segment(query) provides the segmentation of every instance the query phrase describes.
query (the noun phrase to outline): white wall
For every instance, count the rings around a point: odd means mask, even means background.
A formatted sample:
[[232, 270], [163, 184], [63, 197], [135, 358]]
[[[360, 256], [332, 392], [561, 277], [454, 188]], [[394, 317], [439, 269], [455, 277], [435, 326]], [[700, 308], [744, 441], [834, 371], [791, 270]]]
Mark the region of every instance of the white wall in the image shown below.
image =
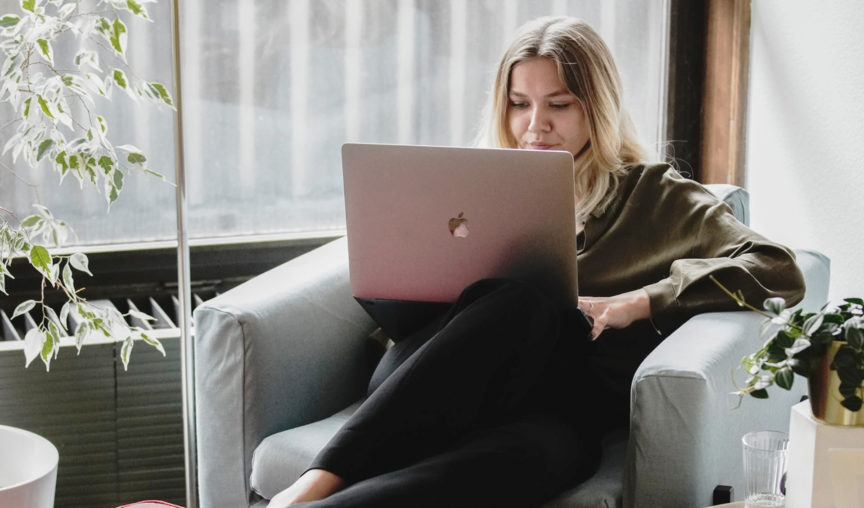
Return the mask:
[[751, 227], [770, 238], [795, 248], [816, 248], [830, 257], [832, 270], [830, 296], [832, 300], [853, 296], [864, 296], [864, 3], [859, 0], [833, 0], [829, 2], [815, 2], [808, 0], [752, 0], [750, 101], [748, 124], [747, 185], [751, 195]]

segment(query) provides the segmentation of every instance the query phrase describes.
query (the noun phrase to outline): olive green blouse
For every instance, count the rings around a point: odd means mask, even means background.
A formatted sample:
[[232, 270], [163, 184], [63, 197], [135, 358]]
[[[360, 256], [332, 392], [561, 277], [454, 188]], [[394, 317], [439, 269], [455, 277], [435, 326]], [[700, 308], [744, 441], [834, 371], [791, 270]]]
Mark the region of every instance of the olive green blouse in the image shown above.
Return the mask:
[[748, 303], [759, 306], [765, 298], [776, 296], [784, 297], [790, 305], [802, 300], [805, 288], [802, 273], [796, 264], [794, 254], [786, 247], [773, 243], [746, 227], [733, 216], [730, 208], [698, 183], [683, 177], [667, 164], [633, 167], [621, 180], [616, 197], [604, 212], [590, 216], [578, 238], [579, 294], [589, 296], [609, 296], [641, 288], [645, 289], [650, 297], [651, 321], [658, 332], [667, 335], [694, 314], [711, 311], [738, 310], [737, 304], [710, 279], [710, 274], [732, 291], [741, 290]]

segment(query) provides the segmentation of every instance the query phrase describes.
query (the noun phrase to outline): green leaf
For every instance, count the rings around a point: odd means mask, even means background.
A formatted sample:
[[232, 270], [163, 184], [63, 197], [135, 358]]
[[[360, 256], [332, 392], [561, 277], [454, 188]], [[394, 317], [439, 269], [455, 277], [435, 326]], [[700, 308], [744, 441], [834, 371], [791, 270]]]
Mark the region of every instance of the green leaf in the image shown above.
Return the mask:
[[70, 256], [69, 261], [73, 268], [79, 271], [86, 273], [92, 276], [93, 274], [89, 270], [89, 262], [88, 258], [85, 253], [77, 252]]
[[45, 220], [41, 216], [37, 215], [30, 215], [24, 219], [21, 223], [21, 227], [29, 229], [35, 227], [39, 222]]
[[25, 99], [24, 104], [25, 106], [23, 115], [25, 118], [29, 116], [29, 110], [31, 102], [32, 97], [27, 97], [29, 98]]
[[842, 314], [836, 313], [826, 313], [823, 319], [823, 323], [838, 324], [838, 325], [843, 323], [845, 319]]
[[136, 309], [129, 309], [128, 313], [130, 317], [134, 317], [144, 322], [156, 321], [156, 318], [147, 314]]
[[132, 13], [141, 17], [144, 19], [149, 19], [146, 12], [140, 3], [134, 0], [127, 0], [127, 7]]
[[151, 337], [146, 334], [142, 332], [140, 336], [143, 340], [155, 348], [164, 356], [166, 356], [166, 352], [160, 341], [158, 339]]
[[36, 303], [33, 299], [27, 300], [19, 304], [15, 309], [10, 319], [15, 319], [17, 316], [25, 314], [31, 310], [35, 307]]
[[79, 354], [84, 342], [88, 335], [91, 329], [89, 322], [83, 322], [78, 325], [75, 334], [76, 347]]
[[112, 185], [108, 185], [106, 197], [108, 201], [109, 205], [111, 204], [119, 198], [119, 192], [116, 187]]
[[772, 341], [767, 348], [768, 357], [768, 361], [775, 363], [785, 360], [787, 358], [786, 349], [782, 347], [776, 342]]
[[127, 158], [128, 162], [141, 166], [143, 166], [147, 159], [143, 153], [133, 153], [128, 154]]
[[760, 399], [765, 399], [769, 398], [769, 396], [767, 390], [763, 388], [764, 389], [756, 390], [750, 392], [750, 395], [755, 398]]
[[60, 312], [59, 319], [64, 323], [68, 322], [68, 317], [70, 313], [71, 307], [71, 302], [67, 301], [62, 307]]
[[816, 314], [808, 319], [804, 324], [803, 328], [806, 335], [809, 336], [813, 335], [821, 326], [824, 318], [824, 314]]
[[126, 25], [118, 18], [116, 18], [113, 23], [109, 40], [112, 46], [118, 54], [124, 54], [126, 43]]
[[0, 28], [8, 28], [16, 25], [20, 21], [20, 17], [13, 15], [9, 14], [3, 16], [0, 20]]
[[857, 358], [854, 351], [849, 346], [841, 346], [836, 353], [830, 367], [833, 370], [840, 370], [846, 368], [857, 369]]
[[46, 60], [53, 63], [53, 51], [50, 45], [46, 39], [37, 39], [37, 43], [42, 53]]
[[126, 77], [123, 71], [119, 69], [114, 69], [113, 74], [113, 78], [117, 85], [124, 89], [127, 89], [127, 84]]
[[21, 5], [22, 9], [27, 10], [25, 11], [35, 12], [35, 8], [36, 0], [22, 0]]
[[38, 356], [43, 347], [43, 344], [45, 340], [45, 333], [38, 328], [34, 327], [29, 330], [26, 334], [24, 340], [25, 366], [29, 367], [30, 363]]
[[54, 332], [50, 330], [45, 333], [45, 339], [42, 345], [41, 354], [42, 360], [46, 367], [46, 371], [50, 370], [50, 365], [55, 348], [55, 344], [59, 344], [58, 340]]
[[858, 389], [860, 385], [856, 384], [845, 383], [841, 382], [840, 387], [839, 385], [838, 390], [843, 397], [846, 398], [855, 396]]
[[779, 330], [775, 336], [775, 340], [780, 347], [787, 348], [791, 347], [794, 343], [795, 339], [791, 336], [784, 330]]
[[37, 100], [44, 114], [50, 118], [54, 119], [54, 117], [50, 111], [47, 101], [40, 95], [37, 94]]
[[856, 412], [860, 410], [862, 406], [862, 399], [857, 396], [852, 396], [854, 397], [845, 398], [841, 403], [845, 408], [853, 412]]
[[69, 167], [66, 161], [66, 151], [62, 151], [55, 157], [55, 163], [62, 167], [61, 174], [65, 174]]
[[163, 174], [153, 170], [145, 168], [144, 170], [146, 174], [147, 173], [150, 174], [164, 181], [166, 180], [165, 176]]
[[61, 321], [59, 317], [53, 309], [49, 306], [45, 306], [44, 308], [46, 312], [50, 319], [49, 325], [51, 330], [53, 331], [57, 337], [63, 336], [57, 326], [59, 325], [62, 329], [65, 334], [67, 330], [65, 323]]
[[74, 282], [73, 273], [71, 268], [68, 263], [63, 267], [62, 275], [63, 283], [67, 290], [74, 293]]
[[784, 299], [779, 297], [773, 297], [765, 300], [763, 304], [764, 308], [770, 313], [775, 315], [779, 315], [786, 308], [786, 304]]
[[124, 176], [122, 172], [118, 170], [115, 170], [112, 175], [113, 179], [113, 183], [112, 187], [119, 192], [123, 188]]
[[125, 339], [121, 348], [121, 359], [125, 370], [127, 370], [134, 342], [133, 338], [130, 336]]
[[103, 155], [99, 158], [98, 163], [99, 167], [101, 167], [105, 173], [105, 174], [109, 174], [113, 167], [114, 161], [108, 156]]
[[864, 322], [859, 318], [852, 317], [844, 323], [845, 331], [844, 337], [849, 344], [853, 349], [860, 350], [864, 347]]
[[789, 367], [785, 367], [776, 372], [775, 377], [775, 383], [780, 387], [787, 390], [790, 390], [793, 384], [794, 380], [794, 374], [793, 370]]
[[114, 167], [114, 160], [106, 155], [101, 156], [103, 157], [99, 157], [99, 167], [104, 171], [106, 175], [111, 173], [111, 171]]
[[54, 145], [54, 139], [45, 139], [38, 146], [36, 159], [39, 161], [43, 158], [47, 151], [51, 149]]
[[96, 29], [103, 33], [107, 34], [111, 29], [111, 27], [110, 23], [106, 18], [102, 17], [101, 17], [97, 23], [96, 25]]
[[153, 83], [148, 83], [149, 87], [161, 98], [164, 103], [170, 106], [173, 106], [173, 101], [170, 95], [166, 89], [162, 84], [155, 82], [151, 82]]
[[48, 251], [43, 247], [35, 244], [31, 249], [29, 258], [32, 265], [44, 273], [49, 273], [52, 262], [52, 259]]

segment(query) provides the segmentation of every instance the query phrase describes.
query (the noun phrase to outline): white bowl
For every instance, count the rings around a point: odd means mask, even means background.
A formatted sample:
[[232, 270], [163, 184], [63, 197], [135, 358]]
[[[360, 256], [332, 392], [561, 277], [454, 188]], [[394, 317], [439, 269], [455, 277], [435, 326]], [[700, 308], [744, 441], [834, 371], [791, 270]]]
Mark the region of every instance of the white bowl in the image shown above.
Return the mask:
[[59, 455], [55, 446], [43, 437], [28, 431], [12, 427], [0, 425], [0, 507], [33, 508], [52, 508], [54, 503], [57, 470]]

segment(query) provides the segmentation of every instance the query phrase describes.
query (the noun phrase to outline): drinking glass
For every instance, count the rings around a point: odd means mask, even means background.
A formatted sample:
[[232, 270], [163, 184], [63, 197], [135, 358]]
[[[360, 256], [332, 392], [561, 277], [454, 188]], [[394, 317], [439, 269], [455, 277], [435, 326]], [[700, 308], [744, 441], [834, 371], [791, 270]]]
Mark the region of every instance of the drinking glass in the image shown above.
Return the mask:
[[786, 455], [788, 444], [788, 434], [784, 432], [767, 430], [747, 433], [742, 438], [743, 450], [745, 485], [745, 508], [782, 508], [785, 504], [785, 489], [783, 483], [786, 467]]

